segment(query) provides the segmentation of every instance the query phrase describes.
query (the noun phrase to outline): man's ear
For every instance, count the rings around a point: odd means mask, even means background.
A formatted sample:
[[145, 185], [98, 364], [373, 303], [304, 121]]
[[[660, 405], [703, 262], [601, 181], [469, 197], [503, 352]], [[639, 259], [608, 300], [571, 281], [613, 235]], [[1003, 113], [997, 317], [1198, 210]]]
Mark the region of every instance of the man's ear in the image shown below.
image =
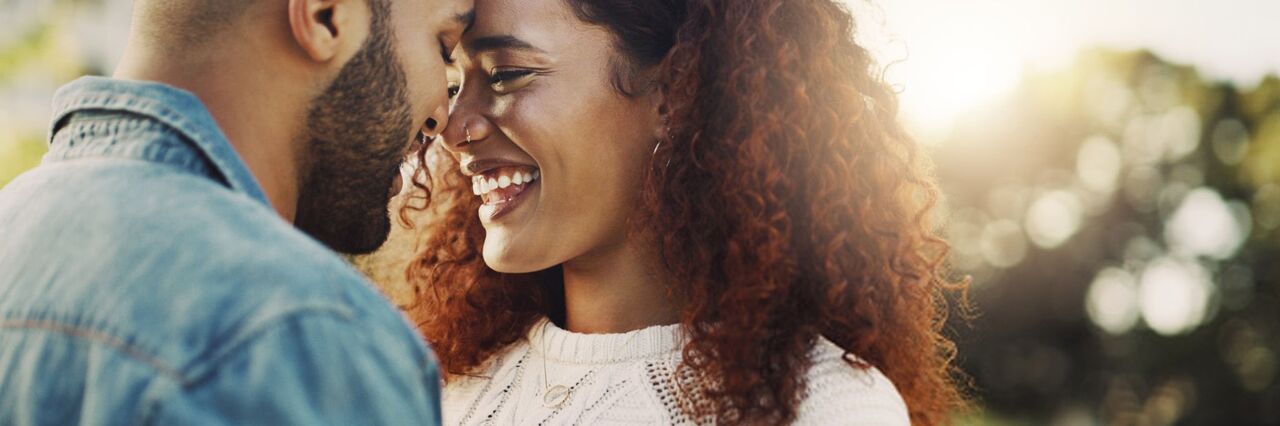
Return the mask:
[[356, 53], [369, 35], [371, 19], [371, 12], [365, 0], [288, 0], [288, 18], [294, 40], [304, 53], [311, 59], [318, 62], [345, 61]]

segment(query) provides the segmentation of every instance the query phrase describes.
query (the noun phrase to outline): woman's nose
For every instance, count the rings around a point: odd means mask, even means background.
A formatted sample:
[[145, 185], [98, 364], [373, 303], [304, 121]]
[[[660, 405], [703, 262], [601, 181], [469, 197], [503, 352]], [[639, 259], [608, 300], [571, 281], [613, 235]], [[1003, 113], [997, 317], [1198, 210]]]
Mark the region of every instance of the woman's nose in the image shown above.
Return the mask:
[[479, 114], [465, 114], [456, 109], [448, 127], [444, 128], [442, 134], [445, 148], [454, 152], [464, 151], [472, 148], [474, 144], [485, 139], [491, 133], [492, 125]]

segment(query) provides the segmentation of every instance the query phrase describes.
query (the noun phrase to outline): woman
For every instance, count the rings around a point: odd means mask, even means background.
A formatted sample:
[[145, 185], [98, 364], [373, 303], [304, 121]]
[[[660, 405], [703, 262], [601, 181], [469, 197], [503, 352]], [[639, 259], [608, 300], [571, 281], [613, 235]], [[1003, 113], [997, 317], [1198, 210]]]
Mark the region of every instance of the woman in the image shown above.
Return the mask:
[[458, 50], [454, 108], [437, 155], [419, 152], [423, 164], [434, 157], [437, 166], [414, 177], [430, 208], [442, 209], [443, 220], [427, 229], [425, 248], [408, 270], [420, 298], [411, 312], [446, 370], [444, 414], [446, 424], [517, 423], [674, 423], [941, 424], [962, 401], [951, 376], [953, 345], [939, 334], [946, 283], [939, 266], [946, 247], [927, 222], [936, 193], [917, 148], [895, 121], [895, 99], [889, 88], [875, 77], [869, 55], [852, 41], [853, 25], [849, 13], [830, 0], [478, 0], [477, 22]]

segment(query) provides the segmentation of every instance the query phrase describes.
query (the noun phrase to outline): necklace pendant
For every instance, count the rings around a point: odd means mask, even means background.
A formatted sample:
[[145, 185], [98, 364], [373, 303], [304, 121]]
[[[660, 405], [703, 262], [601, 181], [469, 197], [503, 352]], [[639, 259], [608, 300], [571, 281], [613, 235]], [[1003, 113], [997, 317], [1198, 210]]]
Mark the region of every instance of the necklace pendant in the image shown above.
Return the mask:
[[570, 394], [570, 389], [562, 385], [555, 385], [546, 390], [543, 396], [543, 402], [546, 407], [551, 408], [558, 408], [565, 403]]

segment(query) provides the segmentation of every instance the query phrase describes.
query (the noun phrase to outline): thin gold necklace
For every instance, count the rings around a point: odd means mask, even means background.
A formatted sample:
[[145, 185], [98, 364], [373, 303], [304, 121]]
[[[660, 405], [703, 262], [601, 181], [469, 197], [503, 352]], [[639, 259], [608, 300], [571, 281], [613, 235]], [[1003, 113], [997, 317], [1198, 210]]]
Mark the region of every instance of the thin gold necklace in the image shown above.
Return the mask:
[[543, 378], [544, 382], [543, 405], [549, 408], [559, 408], [569, 397], [569, 390], [566, 386], [557, 384], [552, 386], [548, 373], [547, 366], [547, 360], [549, 353], [547, 346], [547, 338], [546, 334], [547, 328], [550, 324], [550, 320], [547, 320], [542, 329], [542, 356]]
[[[542, 350], [543, 385], [544, 389], [543, 396], [543, 405], [549, 408], [558, 409], [568, 400], [572, 393], [573, 388], [561, 384], [552, 385], [547, 368], [547, 359], [549, 356], [547, 332], [547, 327], [553, 326], [549, 318], [543, 324], [541, 335], [543, 342], [541, 342]], [[629, 332], [631, 335], [619, 346], [625, 349], [643, 328]]]

